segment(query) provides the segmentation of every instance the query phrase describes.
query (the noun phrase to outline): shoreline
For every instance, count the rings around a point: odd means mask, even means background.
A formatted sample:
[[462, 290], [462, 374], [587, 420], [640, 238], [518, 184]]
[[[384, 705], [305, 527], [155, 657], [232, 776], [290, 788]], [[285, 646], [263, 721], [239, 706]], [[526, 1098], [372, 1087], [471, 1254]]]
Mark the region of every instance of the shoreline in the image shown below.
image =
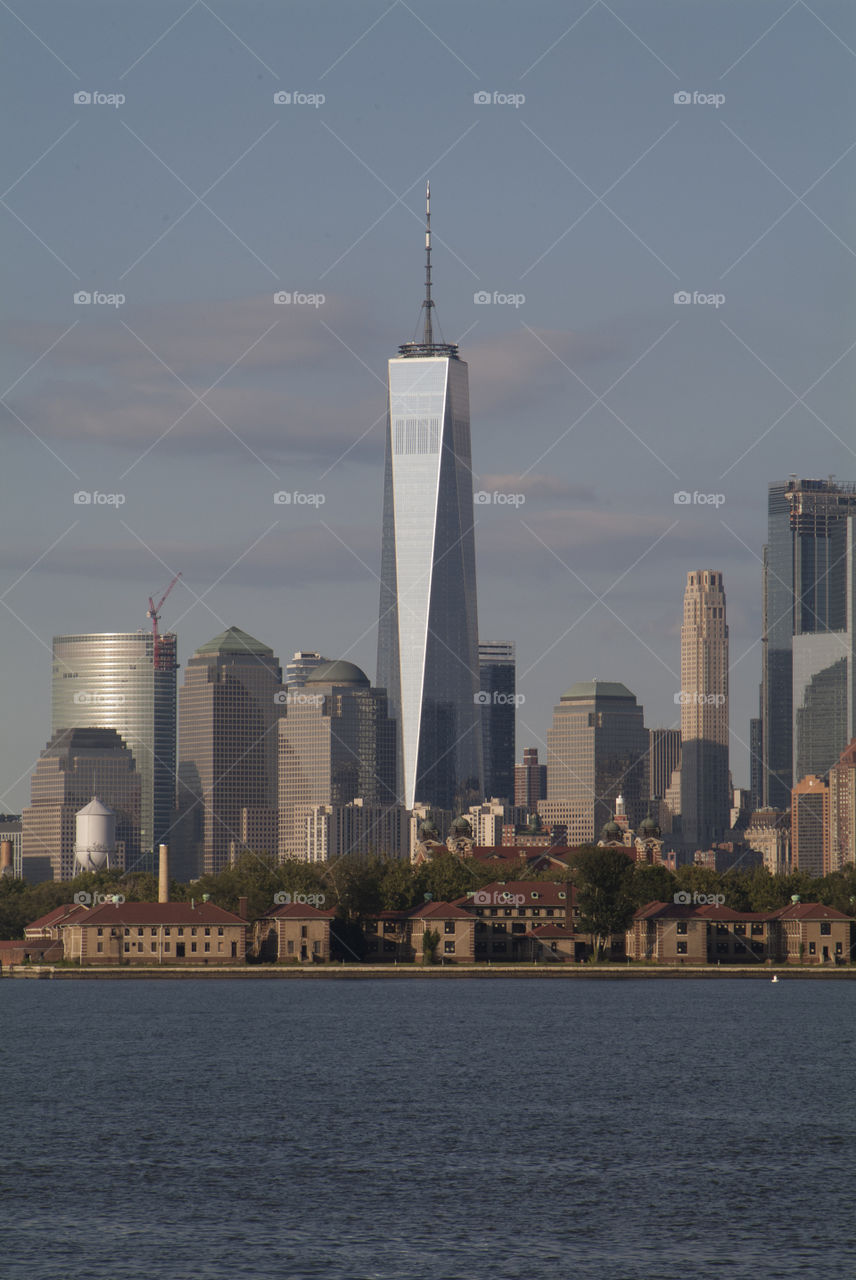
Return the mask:
[[514, 964], [466, 966], [441, 965], [429, 967], [385, 965], [334, 965], [295, 967], [271, 965], [199, 967], [87, 967], [78, 969], [47, 965], [17, 965], [0, 975], [0, 979], [43, 980], [211, 979], [284, 980], [416, 979], [431, 980], [460, 979], [534, 978], [556, 980], [638, 979], [727, 978], [771, 981], [774, 975], [782, 979], [856, 979], [856, 966], [828, 967], [818, 965], [753, 967], [737, 966], [685, 966], [571, 965], [551, 966]]

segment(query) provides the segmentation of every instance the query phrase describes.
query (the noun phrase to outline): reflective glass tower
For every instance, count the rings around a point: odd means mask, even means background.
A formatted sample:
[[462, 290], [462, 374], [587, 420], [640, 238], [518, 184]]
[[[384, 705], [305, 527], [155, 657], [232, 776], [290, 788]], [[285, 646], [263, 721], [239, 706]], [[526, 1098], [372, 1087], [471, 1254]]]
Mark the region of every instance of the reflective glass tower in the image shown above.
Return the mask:
[[156, 660], [154, 635], [140, 631], [132, 633], [97, 633], [54, 637], [52, 677], [52, 732], [81, 727], [114, 728], [132, 753], [141, 784], [139, 848], [142, 862], [133, 869], [154, 869], [154, 852], [161, 841], [166, 839], [174, 817], [176, 764], [176, 637], [172, 632], [158, 635]]
[[398, 722], [397, 787], [401, 802], [409, 809], [420, 801], [443, 809], [464, 808], [482, 795], [475, 555], [468, 386], [468, 370], [455, 345], [435, 341], [432, 323], [430, 209], [429, 192], [426, 237], [426, 287], [422, 341], [404, 344], [389, 362], [388, 418], [385, 466], [377, 684], [388, 692], [390, 715]]

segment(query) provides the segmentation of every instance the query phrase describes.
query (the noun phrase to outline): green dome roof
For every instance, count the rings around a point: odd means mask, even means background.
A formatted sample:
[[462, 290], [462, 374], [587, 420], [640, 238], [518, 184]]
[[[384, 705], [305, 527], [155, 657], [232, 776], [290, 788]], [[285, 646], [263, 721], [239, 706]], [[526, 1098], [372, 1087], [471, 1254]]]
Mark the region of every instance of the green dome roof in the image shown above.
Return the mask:
[[370, 687], [370, 681], [363, 671], [353, 663], [343, 659], [324, 663], [311, 670], [305, 680], [305, 684], [318, 683], [339, 685], [350, 684], [356, 684], [366, 687]]
[[583, 699], [608, 698], [636, 700], [635, 696], [623, 683], [595, 680], [584, 682], [577, 682], [561, 695], [561, 700]]
[[268, 657], [273, 655], [273, 650], [237, 627], [232, 626], [208, 642], [198, 648], [195, 655], [234, 654], [261, 655]]
[[601, 839], [607, 840], [622, 836], [622, 828], [613, 819], [604, 825], [601, 834]]
[[640, 834], [660, 836], [660, 829], [656, 821], [649, 815], [640, 824], [639, 830]]

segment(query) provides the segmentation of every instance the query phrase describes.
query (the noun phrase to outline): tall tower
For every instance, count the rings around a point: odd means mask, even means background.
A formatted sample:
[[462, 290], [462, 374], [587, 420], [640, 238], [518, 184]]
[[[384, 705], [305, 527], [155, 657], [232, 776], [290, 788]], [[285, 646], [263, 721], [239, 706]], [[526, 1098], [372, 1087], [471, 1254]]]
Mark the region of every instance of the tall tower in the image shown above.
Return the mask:
[[128, 870], [154, 870], [158, 844], [166, 840], [174, 818], [176, 763], [176, 636], [172, 632], [158, 635], [157, 653], [152, 633], [141, 631], [130, 633], [102, 633], [56, 636], [53, 641], [52, 692], [52, 735], [66, 729], [89, 727], [114, 728], [132, 752], [141, 785], [139, 841], [140, 861]]
[[688, 572], [684, 598], [681, 650], [681, 784], [682, 837], [685, 843], [701, 850], [722, 837], [729, 826], [730, 797], [728, 763], [728, 632], [722, 573], [706, 570]]
[[483, 785], [485, 798], [502, 798], [509, 804], [513, 802], [515, 782], [516, 674], [515, 646], [513, 642], [480, 642], [478, 647], [479, 657], [479, 697], [481, 708], [481, 727], [483, 758]]
[[482, 798], [476, 582], [468, 384], [468, 370], [455, 345], [434, 341], [431, 270], [430, 188], [426, 200], [426, 273], [422, 341], [403, 344], [388, 366], [388, 418], [384, 486], [377, 684], [388, 692], [390, 714], [398, 721], [397, 788], [400, 800], [409, 810], [419, 801], [444, 809], [463, 808]]
[[277, 721], [282, 713], [285, 698], [280, 665], [272, 650], [234, 625], [198, 649], [187, 664], [179, 703], [179, 807], [183, 816], [178, 864], [186, 875], [217, 874], [229, 864], [233, 852], [247, 845], [255, 852], [276, 853], [277, 755]]

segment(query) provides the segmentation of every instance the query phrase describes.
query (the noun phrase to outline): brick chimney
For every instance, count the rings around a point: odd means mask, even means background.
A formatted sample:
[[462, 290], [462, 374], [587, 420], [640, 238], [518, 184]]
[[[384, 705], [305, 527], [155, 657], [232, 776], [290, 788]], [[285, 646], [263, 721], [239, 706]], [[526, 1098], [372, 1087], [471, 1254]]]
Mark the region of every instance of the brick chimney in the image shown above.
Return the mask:
[[241, 896], [238, 900], [238, 906], [237, 913], [240, 918], [244, 920], [248, 920], [248, 900], [246, 896]]

